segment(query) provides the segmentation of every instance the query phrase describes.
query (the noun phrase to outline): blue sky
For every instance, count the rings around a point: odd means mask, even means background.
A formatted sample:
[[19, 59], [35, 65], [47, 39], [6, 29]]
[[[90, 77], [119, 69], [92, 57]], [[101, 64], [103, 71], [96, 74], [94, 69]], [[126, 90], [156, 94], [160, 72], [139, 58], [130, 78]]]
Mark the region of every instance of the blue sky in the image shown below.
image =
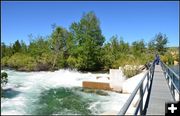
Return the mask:
[[23, 40], [27, 43], [29, 43], [28, 35], [31, 34], [35, 36], [41, 35], [44, 36], [50, 35], [52, 31], [51, 25], [54, 23], [67, 29], [68, 29], [72, 22], [76, 22], [80, 20], [83, 13], [90, 11], [94, 11], [101, 23], [102, 32], [105, 37], [107, 42], [113, 35], [117, 35], [119, 37], [123, 37], [124, 41], [131, 43], [134, 41], [144, 39], [145, 42], [149, 42], [157, 33], [161, 32], [167, 35], [169, 40], [168, 46], [179, 46], [179, 6], [177, 1], [171, 2], [138, 2], [139, 1], [133, 2], [121, 2], [123, 1], [115, 2], [34, 2], [2, 2], [1, 33], [1, 41], [7, 44], [12, 43], [18, 39]]

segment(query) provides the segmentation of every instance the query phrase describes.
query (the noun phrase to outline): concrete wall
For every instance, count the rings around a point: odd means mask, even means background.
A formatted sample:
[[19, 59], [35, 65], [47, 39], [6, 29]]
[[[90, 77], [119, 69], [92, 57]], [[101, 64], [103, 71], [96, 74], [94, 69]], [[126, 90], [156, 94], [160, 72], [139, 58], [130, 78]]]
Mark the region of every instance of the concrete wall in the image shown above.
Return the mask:
[[110, 86], [114, 91], [118, 91], [121, 92], [122, 90], [122, 85], [125, 80], [124, 76], [123, 78], [123, 74], [122, 70], [118, 69], [110, 69]]

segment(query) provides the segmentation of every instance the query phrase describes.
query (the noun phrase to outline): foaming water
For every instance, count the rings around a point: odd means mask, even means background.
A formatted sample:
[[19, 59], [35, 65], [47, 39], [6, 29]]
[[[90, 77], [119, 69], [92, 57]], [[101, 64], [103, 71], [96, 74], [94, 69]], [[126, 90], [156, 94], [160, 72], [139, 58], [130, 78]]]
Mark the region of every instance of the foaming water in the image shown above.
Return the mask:
[[[4, 115], [13, 114], [17, 115], [32, 114], [100, 114], [104, 112], [111, 111], [119, 111], [129, 95], [115, 93], [113, 92], [107, 92], [109, 96], [104, 96], [93, 93], [86, 93], [82, 91], [82, 81], [86, 80], [95, 80], [97, 76], [107, 77], [109, 74], [102, 74], [82, 73], [77, 71], [65, 70], [60, 70], [52, 72], [43, 72], [45, 71], [37, 72], [21, 72], [10, 70], [5, 70], [8, 74], [8, 84], [4, 87], [5, 91], [5, 97], [1, 99], [1, 114]], [[50, 111], [46, 112], [48, 108]]]

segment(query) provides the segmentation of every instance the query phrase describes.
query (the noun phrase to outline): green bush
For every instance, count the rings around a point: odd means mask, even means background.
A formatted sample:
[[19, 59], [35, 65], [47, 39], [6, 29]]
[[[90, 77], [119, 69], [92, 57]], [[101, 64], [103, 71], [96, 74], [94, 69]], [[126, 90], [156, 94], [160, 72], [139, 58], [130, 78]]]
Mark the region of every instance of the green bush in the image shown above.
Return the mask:
[[6, 72], [2, 72], [1, 75], [1, 96], [2, 98], [4, 93], [3, 92], [2, 86], [4, 86], [8, 81], [8, 77], [7, 79], [8, 75]]
[[122, 67], [126, 65], [141, 65], [145, 64], [145, 62], [146, 60], [139, 57], [140, 58], [133, 56], [135, 55], [127, 55], [122, 57], [121, 57], [113, 63], [112, 67], [115, 68], [119, 68], [121, 66]]
[[69, 58], [68, 56], [67, 63], [70, 68], [75, 68], [77, 63], [77, 62], [76, 58], [70, 56]]
[[7, 61], [7, 65], [10, 67], [15, 68], [18, 70], [24, 70], [28, 71], [33, 70], [35, 69], [37, 64], [35, 59], [32, 57], [28, 55], [20, 53], [15, 53], [14, 55], [10, 57], [11, 58]]
[[173, 65], [174, 64], [174, 60], [175, 60], [173, 56], [170, 52], [167, 52], [163, 55], [161, 55], [161, 60], [167, 64], [169, 65]]
[[2, 72], [1, 75], [1, 85], [3, 85], [7, 83], [8, 81], [7, 76], [8, 78], [8, 74], [6, 72]]
[[168, 57], [164, 55], [161, 55], [160, 57], [161, 61], [162, 61], [167, 64], [168, 62]]
[[140, 74], [140, 71], [136, 69], [134, 70], [127, 69], [123, 68], [123, 72], [126, 77], [129, 78], [134, 76], [138, 74], [139, 72]]
[[8, 62], [7, 64], [9, 57], [10, 56], [6, 56], [2, 58], [1, 59], [1, 65], [2, 67], [7, 66]]
[[39, 63], [51, 65], [53, 64], [53, 56], [52, 58], [53, 54], [49, 52], [50, 53], [42, 53], [42, 55], [37, 57], [37, 62]]

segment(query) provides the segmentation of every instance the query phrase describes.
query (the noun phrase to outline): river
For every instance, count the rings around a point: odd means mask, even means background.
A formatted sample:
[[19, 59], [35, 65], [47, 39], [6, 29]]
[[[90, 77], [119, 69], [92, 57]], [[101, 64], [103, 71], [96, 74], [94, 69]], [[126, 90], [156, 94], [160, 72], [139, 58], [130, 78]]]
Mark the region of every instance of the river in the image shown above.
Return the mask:
[[5, 70], [8, 74], [8, 81], [7, 85], [3, 88], [5, 89], [4, 98], [1, 98], [1, 114], [4, 115], [27, 115], [25, 114], [36, 115], [40, 114], [42, 115], [46, 114], [50, 115], [55, 114], [65, 115], [70, 114], [86, 114], [95, 115], [103, 113], [107, 111], [119, 111], [127, 99], [129, 95], [127, 94], [122, 94], [111, 92], [103, 91], [108, 95], [104, 95], [93, 93], [88, 93], [83, 91], [82, 84], [82, 80], [90, 80], [95, 79], [97, 75], [103, 76], [107, 76], [108, 74], [83, 73], [76, 71], [64, 70], [60, 70], [53, 72], [43, 72], [45, 71], [37, 72], [20, 72], [12, 70]]
[[[168, 66], [178, 75], [180, 75], [179, 70], [179, 65], [174, 65], [172, 66]], [[178, 79], [176, 78], [175, 77], [174, 82], [175, 84], [178, 89], [180, 90], [180, 83]]]
[[170, 67], [176, 74], [180, 75], [179, 70], [179, 65], [172, 65], [174, 66], [170, 66]]

